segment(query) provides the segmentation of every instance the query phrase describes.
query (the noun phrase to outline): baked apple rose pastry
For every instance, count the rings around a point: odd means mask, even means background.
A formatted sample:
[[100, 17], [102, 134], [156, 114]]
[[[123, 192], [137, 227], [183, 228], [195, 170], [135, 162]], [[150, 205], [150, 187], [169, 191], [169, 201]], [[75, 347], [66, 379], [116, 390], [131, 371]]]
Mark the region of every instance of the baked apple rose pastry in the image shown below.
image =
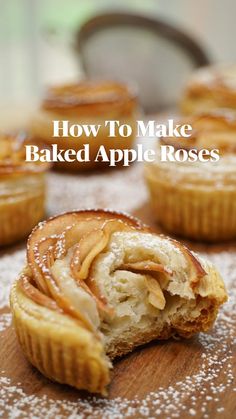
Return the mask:
[[[71, 171], [89, 169], [108, 164], [105, 160], [99, 159], [100, 146], [104, 147], [105, 153], [109, 154], [110, 149], [119, 149], [123, 150], [131, 147], [135, 138], [136, 129], [137, 105], [137, 97], [135, 92], [125, 84], [111, 81], [83, 81], [79, 83], [61, 85], [49, 88], [43, 101], [40, 108], [33, 119], [31, 125], [31, 134], [33, 138], [42, 140], [46, 144], [58, 146], [58, 150], [62, 150], [61, 154], [63, 161], [56, 160], [55, 166], [60, 169]], [[132, 133], [124, 137], [118, 131], [115, 136], [110, 137], [110, 130], [108, 125], [106, 125], [106, 121], [119, 121], [120, 124], [128, 124], [131, 128]], [[87, 136], [85, 131], [80, 131], [83, 124], [101, 126], [96, 136], [91, 135]], [[71, 161], [67, 161], [65, 157], [65, 151], [69, 149], [80, 155], [80, 158], [70, 158]], [[54, 128], [53, 121], [58, 121], [58, 135], [54, 137]], [[89, 145], [88, 153], [84, 152], [84, 145]], [[63, 130], [63, 120], [67, 124], [67, 128]]]
[[7, 135], [0, 135], [0, 246], [10, 244], [19, 240], [27, 236], [35, 225], [41, 220], [44, 214], [45, 196], [45, 172], [49, 167], [49, 163], [25, 163], [25, 146], [29, 140], [22, 134], [13, 136]]
[[189, 114], [203, 112], [213, 110], [219, 108], [227, 108], [236, 111], [236, 65], [215, 65], [202, 68], [194, 72], [186, 86], [181, 103], [181, 108], [184, 114]]
[[[192, 116], [189, 121], [193, 128], [191, 138], [163, 138], [157, 145], [157, 159], [152, 163], [145, 164], [145, 176], [150, 195], [150, 199], [154, 217], [168, 232], [192, 239], [210, 242], [219, 242], [236, 238], [236, 117], [233, 112], [218, 110]], [[164, 162], [159, 160], [160, 149], [163, 145], [172, 148], [180, 157], [180, 161], [170, 161]], [[209, 158], [211, 150], [218, 156], [218, 160]], [[209, 161], [203, 161], [205, 157]]]
[[140, 345], [155, 339], [166, 339], [172, 336], [190, 337], [200, 331], [206, 332], [212, 325], [216, 317], [219, 307], [227, 298], [223, 282], [215, 267], [194, 254], [183, 245], [176, 241], [153, 233], [137, 220], [118, 213], [101, 210], [86, 210], [60, 215], [38, 225], [33, 231], [28, 240], [27, 253], [27, 264], [11, 290], [11, 304], [16, 332], [23, 351], [32, 364], [50, 379], [92, 392], [106, 394], [106, 386], [110, 381], [111, 359], [123, 355]]

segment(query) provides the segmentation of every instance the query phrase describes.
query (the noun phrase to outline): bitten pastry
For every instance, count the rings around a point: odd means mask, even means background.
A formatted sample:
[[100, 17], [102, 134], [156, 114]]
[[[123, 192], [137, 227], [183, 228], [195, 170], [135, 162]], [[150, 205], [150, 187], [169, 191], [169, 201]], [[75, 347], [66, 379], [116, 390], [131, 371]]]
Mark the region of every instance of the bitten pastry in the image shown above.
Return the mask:
[[[157, 154], [155, 162], [145, 165], [145, 177], [149, 189], [152, 208], [154, 217], [168, 232], [192, 239], [214, 242], [232, 239], [236, 238], [236, 117], [234, 113], [220, 110], [192, 116], [187, 122], [193, 126], [192, 138], [166, 138], [161, 140], [157, 147]], [[208, 151], [219, 150], [219, 160], [203, 162], [198, 160], [194, 161], [171, 161], [163, 162], [160, 157], [161, 147], [166, 145], [171, 145], [177, 150], [186, 150], [189, 154], [191, 149], [195, 151], [196, 159], [203, 148]]]
[[216, 65], [214, 66], [208, 66], [194, 72], [186, 86], [180, 106], [183, 113], [185, 114], [189, 114], [201, 112], [219, 108], [228, 108], [236, 111], [236, 65]]
[[[89, 144], [89, 161], [79, 161], [73, 158], [73, 162], [64, 161], [55, 163], [56, 167], [65, 170], [81, 170], [95, 168], [109, 164], [100, 158], [95, 162], [100, 146], [104, 146], [106, 152], [108, 153], [110, 149], [125, 149], [131, 147], [135, 137], [136, 128], [137, 106], [137, 98], [135, 93], [125, 85], [117, 82], [99, 81], [84, 81], [76, 84], [65, 85], [53, 87], [49, 89], [42, 103], [41, 107], [33, 119], [31, 125], [31, 133], [33, 138], [41, 140], [49, 145], [56, 144], [61, 150], [71, 149], [77, 152], [83, 148], [84, 144]], [[53, 137], [53, 121], [62, 121], [64, 120], [69, 121], [69, 128], [73, 125], [91, 124], [96, 126], [101, 125], [96, 136], [86, 136], [83, 131], [79, 136], [75, 128], [75, 134], [61, 137]], [[120, 124], [128, 124], [132, 129], [132, 133], [126, 137], [122, 136], [116, 130], [116, 136], [110, 137], [109, 125], [105, 126], [105, 121], [119, 121]]]
[[5, 135], [0, 135], [0, 246], [4, 245], [11, 244], [27, 236], [35, 225], [41, 220], [44, 214], [45, 194], [45, 182], [44, 175], [50, 164], [37, 163], [25, 163], [25, 145], [28, 141], [24, 135], [13, 136]]
[[106, 387], [110, 380], [111, 360], [128, 352], [140, 345], [155, 339], [166, 339], [172, 336], [190, 337], [200, 331], [206, 332], [212, 325], [216, 317], [219, 307], [227, 298], [223, 282], [219, 274], [212, 264], [203, 260], [177, 241], [153, 233], [137, 220], [118, 213], [101, 210], [86, 210], [61, 215], [39, 224], [33, 231], [28, 240], [27, 253], [27, 264], [11, 290], [11, 307], [13, 314], [15, 328], [20, 344], [27, 358], [45, 375], [53, 380], [96, 393], [106, 394]]

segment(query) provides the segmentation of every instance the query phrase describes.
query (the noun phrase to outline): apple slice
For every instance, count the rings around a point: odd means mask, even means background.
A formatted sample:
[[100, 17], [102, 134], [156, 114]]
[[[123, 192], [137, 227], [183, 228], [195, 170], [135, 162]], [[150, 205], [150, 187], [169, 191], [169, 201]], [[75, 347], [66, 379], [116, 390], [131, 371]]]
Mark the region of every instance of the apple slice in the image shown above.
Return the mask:
[[33, 250], [33, 254], [34, 258], [33, 257], [32, 262], [28, 263], [32, 271], [34, 278], [35, 281], [39, 289], [47, 295], [49, 296], [51, 295], [48, 287], [46, 284], [44, 276], [44, 267], [45, 269], [44, 263], [45, 255], [50, 247], [52, 247], [56, 241], [56, 239], [54, 238], [49, 237], [43, 239], [38, 243], [35, 246]]
[[148, 260], [143, 260], [145, 261], [141, 261], [128, 263], [123, 264], [120, 269], [135, 271], [148, 272], [157, 272], [164, 273], [170, 275], [174, 274], [173, 273], [170, 269], [161, 264]]
[[150, 304], [151, 304], [155, 307], [160, 310], [163, 310], [165, 306], [166, 303], [164, 295], [160, 286], [157, 280], [150, 276], [148, 276], [145, 278], [145, 282], [149, 292], [149, 299], [148, 297]]
[[89, 271], [91, 264], [94, 259], [105, 247], [107, 242], [107, 238], [102, 230], [94, 230], [89, 233], [83, 236], [79, 243], [77, 245], [73, 253], [70, 265], [72, 274], [75, 279], [80, 280], [84, 280], [88, 277]]
[[100, 230], [96, 229], [91, 231], [84, 235], [75, 248], [71, 262], [71, 267], [72, 273], [76, 279], [85, 280], [89, 275], [89, 271], [92, 263], [96, 256], [104, 250], [108, 243], [112, 234], [117, 231], [129, 231], [134, 227], [127, 225], [124, 221], [113, 219], [115, 220], [109, 220], [103, 223]]
[[31, 279], [27, 274], [23, 272], [20, 276], [19, 280], [19, 284], [24, 293], [37, 304], [45, 306], [47, 308], [57, 312], [61, 313], [63, 312], [53, 299], [52, 299], [41, 292], [31, 284], [30, 279]]

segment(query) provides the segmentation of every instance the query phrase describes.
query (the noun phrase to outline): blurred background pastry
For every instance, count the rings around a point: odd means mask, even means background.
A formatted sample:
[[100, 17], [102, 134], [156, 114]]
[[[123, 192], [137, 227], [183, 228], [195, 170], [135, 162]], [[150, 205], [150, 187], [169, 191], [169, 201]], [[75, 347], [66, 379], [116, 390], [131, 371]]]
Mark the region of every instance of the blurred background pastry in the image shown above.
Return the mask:
[[41, 220], [44, 215], [45, 209], [45, 173], [50, 165], [46, 163], [25, 163], [25, 144], [31, 141], [22, 134], [14, 136], [6, 135], [0, 135], [0, 246], [10, 244], [26, 237], [37, 223]]
[[175, 137], [166, 139], [162, 138], [162, 143], [173, 144], [175, 147], [187, 149], [195, 147], [197, 150], [206, 149], [219, 149], [220, 153], [227, 153], [231, 152], [236, 153], [236, 114], [233, 110], [229, 109], [218, 108], [213, 110], [203, 112], [196, 114], [185, 116], [175, 118], [175, 123], [183, 125], [188, 124], [192, 127], [191, 133], [191, 137], [186, 138], [182, 137]]
[[[193, 125], [193, 133], [191, 138], [166, 139], [157, 145], [157, 156], [155, 162], [147, 164], [145, 168], [145, 178], [149, 189], [152, 208], [154, 218], [170, 233], [193, 239], [212, 242], [236, 238], [236, 165], [235, 142], [235, 130], [236, 118], [226, 112], [220, 111], [218, 113], [211, 113], [193, 117], [187, 120]], [[217, 161], [169, 161], [165, 162], [161, 161], [160, 150], [162, 145], [170, 144], [177, 150], [184, 149], [189, 153], [191, 149], [195, 149], [197, 154], [202, 149], [212, 150], [218, 148], [221, 158]]]
[[[75, 84], [65, 85], [50, 88], [45, 97], [40, 108], [33, 118], [30, 129], [33, 140], [41, 140], [48, 145], [57, 144], [60, 149], [72, 149], [78, 152], [87, 142], [89, 145], [89, 162], [57, 162], [56, 167], [67, 170], [82, 170], [97, 167], [99, 163], [95, 162], [96, 156], [101, 145], [104, 145], [106, 152], [114, 148], [118, 148], [122, 149], [131, 147], [135, 137], [137, 113], [137, 98], [135, 92], [124, 84], [116, 82], [102, 81], [86, 81]], [[64, 120], [69, 121], [69, 126], [76, 124], [82, 125], [84, 124], [101, 125], [97, 135], [87, 137], [84, 132], [78, 137], [69, 136], [57, 137], [53, 136], [53, 120], [62, 121]], [[116, 137], [109, 137], [109, 127], [105, 125], [105, 121], [116, 120], [121, 124], [127, 124], [131, 126], [133, 132], [129, 136], [123, 137], [116, 132]]]
[[236, 64], [232, 65], [215, 65], [206, 67], [195, 71], [189, 80], [185, 89], [181, 103], [181, 109], [184, 114], [190, 114], [220, 108], [228, 108], [236, 111]]

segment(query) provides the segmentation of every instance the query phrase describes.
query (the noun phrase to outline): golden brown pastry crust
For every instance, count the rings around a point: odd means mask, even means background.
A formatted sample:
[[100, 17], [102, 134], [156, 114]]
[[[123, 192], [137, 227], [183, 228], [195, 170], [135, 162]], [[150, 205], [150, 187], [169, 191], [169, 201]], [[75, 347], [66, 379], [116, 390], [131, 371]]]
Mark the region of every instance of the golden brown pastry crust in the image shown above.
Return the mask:
[[183, 94], [183, 97], [181, 103], [181, 109], [185, 115], [220, 108], [227, 108], [236, 110], [236, 65], [216, 65], [203, 68], [195, 72], [190, 79]]
[[[100, 146], [103, 145], [107, 153], [112, 149], [123, 149], [131, 147], [135, 137], [136, 129], [137, 97], [135, 93], [125, 85], [117, 82], [101, 81], [85, 81], [78, 83], [53, 87], [49, 89], [44, 99], [40, 108], [33, 119], [31, 125], [31, 133], [34, 138], [39, 139], [48, 144], [57, 144], [60, 149], [72, 149], [78, 152], [85, 144], [89, 143], [90, 161], [86, 162], [56, 162], [55, 167], [61, 169], [71, 171], [84, 170], [103, 166], [107, 166], [107, 162], [94, 162]], [[68, 120], [70, 125], [77, 124], [100, 124], [101, 126], [97, 136], [89, 138], [83, 134], [79, 137], [63, 137], [53, 138], [53, 120]], [[109, 137], [109, 128], [104, 123], [109, 120], [117, 120], [122, 124], [129, 124], [133, 130], [131, 136], [123, 137], [118, 134], [114, 137]]]
[[78, 113], [86, 117], [92, 115], [92, 116], [103, 115], [107, 112], [111, 113], [115, 112], [117, 116], [127, 116], [133, 114], [133, 109], [136, 104], [137, 99], [136, 94], [121, 83], [101, 81], [102, 82], [84, 81], [76, 84], [71, 84], [53, 87], [49, 89], [41, 106], [43, 110], [61, 113], [65, 115], [68, 111], [69, 115], [75, 114], [78, 115]]
[[25, 163], [25, 145], [30, 143], [30, 139], [26, 138], [24, 134], [20, 134], [15, 136], [5, 135], [1, 135], [0, 140], [0, 246], [13, 243], [27, 236], [35, 225], [42, 219], [44, 213], [45, 187], [44, 173], [51, 166], [46, 163]]
[[[65, 214], [52, 218], [35, 228], [28, 240], [27, 253], [27, 265], [13, 287], [11, 293], [11, 304], [17, 336], [25, 354], [32, 364], [48, 377], [59, 382], [69, 384], [77, 388], [99, 393], [106, 394], [106, 387], [110, 380], [111, 359], [124, 354], [136, 347], [153, 339], [164, 339], [177, 334], [186, 338], [199, 331], [206, 331], [212, 325], [219, 307], [226, 299], [226, 294], [222, 280], [213, 266], [203, 262], [179, 242], [154, 234], [137, 220], [122, 214], [101, 210], [86, 210]], [[120, 250], [119, 239], [126, 246], [140, 246], [139, 239], [148, 242], [147, 252], [150, 252], [150, 242], [154, 239], [157, 253], [159, 245], [162, 249], [160, 255], [166, 254], [163, 261], [140, 259], [140, 251], [128, 253], [130, 263], [125, 266], [123, 260], [120, 267], [107, 266], [107, 271], [117, 270], [118, 274], [125, 269], [127, 277], [136, 273], [135, 278], [142, 282], [144, 287], [151, 282], [151, 286], [141, 293], [141, 301], [147, 295], [149, 299], [145, 304], [152, 320], [142, 331], [134, 328], [131, 332], [127, 328], [120, 334], [116, 324], [119, 317], [116, 306], [111, 306], [112, 296], [105, 296], [100, 285], [105, 285], [105, 276], [101, 277], [97, 269], [106, 267], [106, 261], [99, 262], [99, 258]], [[164, 303], [157, 297], [163, 295], [154, 272], [161, 274], [160, 281], [174, 293], [172, 264], [178, 271], [180, 294], [190, 293], [186, 301], [181, 296], [178, 302], [178, 309], [164, 315], [170, 315], [168, 322], [164, 317], [158, 324], [159, 308], [165, 313], [164, 306], [173, 304], [164, 299]], [[105, 330], [108, 326], [111, 334], [106, 336]], [[184, 275], [187, 285], [182, 285]], [[147, 272], [147, 276], [137, 275]], [[97, 287], [91, 286], [94, 280]], [[165, 261], [169, 260], [169, 268]]]

